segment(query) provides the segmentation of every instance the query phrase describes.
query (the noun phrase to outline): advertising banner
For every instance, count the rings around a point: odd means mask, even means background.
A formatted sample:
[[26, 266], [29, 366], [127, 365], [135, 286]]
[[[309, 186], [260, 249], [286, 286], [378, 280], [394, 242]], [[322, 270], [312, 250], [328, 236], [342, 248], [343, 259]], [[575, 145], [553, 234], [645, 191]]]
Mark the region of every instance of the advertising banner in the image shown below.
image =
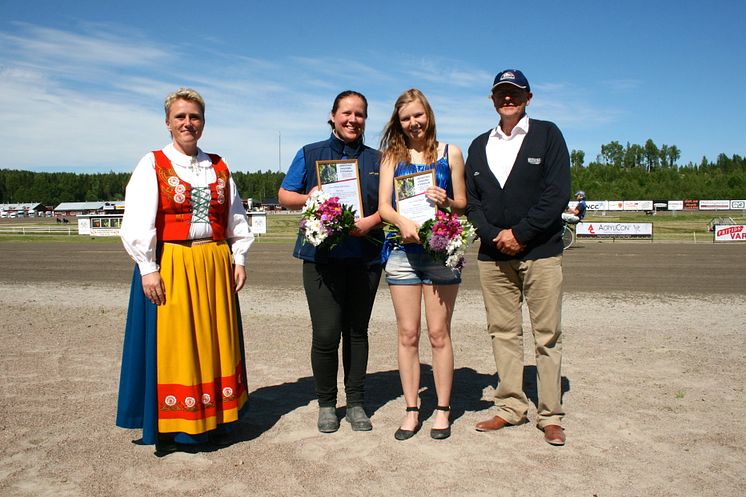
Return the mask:
[[624, 210], [624, 202], [622, 201], [618, 201], [614, 200], [612, 201], [608, 201], [608, 210], [611, 211], [620, 211]]
[[586, 222], [582, 222], [576, 225], [576, 235], [579, 237], [595, 237], [599, 238], [603, 237], [614, 238], [652, 238], [653, 234], [653, 223], [608, 223]]
[[730, 210], [746, 210], [746, 200], [731, 200], [730, 203]]
[[624, 211], [653, 211], [653, 200], [631, 200], [629, 201], [624, 201], [623, 206]]
[[605, 201], [586, 201], [587, 210], [598, 211], [604, 211], [609, 210], [609, 201], [603, 200]]
[[267, 234], [267, 219], [266, 212], [256, 211], [254, 212], [248, 212], [247, 215], [251, 229], [254, 234]]
[[730, 200], [699, 200], [699, 210], [730, 210]]
[[715, 225], [714, 229], [715, 237], [715, 241], [738, 241], [742, 242], [746, 241], [746, 225]]
[[89, 234], [93, 237], [108, 237], [119, 236], [119, 228], [90, 228], [90, 232]]
[[683, 210], [684, 208], [684, 201], [680, 200], [669, 200], [668, 203], [668, 210], [674, 211], [675, 210]]
[[699, 209], [699, 200], [694, 200], [688, 199], [683, 201], [684, 206], [683, 204], [684, 209], [689, 210], [693, 209], [695, 210]]
[[90, 235], [91, 233], [90, 219], [88, 218], [79, 217], [78, 220], [78, 233], [81, 235]]

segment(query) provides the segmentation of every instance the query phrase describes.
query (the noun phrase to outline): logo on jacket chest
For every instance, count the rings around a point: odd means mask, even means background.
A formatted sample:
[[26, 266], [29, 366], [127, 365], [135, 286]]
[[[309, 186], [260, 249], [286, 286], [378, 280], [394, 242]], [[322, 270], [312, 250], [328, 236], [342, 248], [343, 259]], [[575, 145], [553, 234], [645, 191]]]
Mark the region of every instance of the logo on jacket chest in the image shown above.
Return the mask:
[[534, 165], [540, 165], [542, 161], [542, 158], [540, 157], [529, 157], [527, 160], [528, 163]]

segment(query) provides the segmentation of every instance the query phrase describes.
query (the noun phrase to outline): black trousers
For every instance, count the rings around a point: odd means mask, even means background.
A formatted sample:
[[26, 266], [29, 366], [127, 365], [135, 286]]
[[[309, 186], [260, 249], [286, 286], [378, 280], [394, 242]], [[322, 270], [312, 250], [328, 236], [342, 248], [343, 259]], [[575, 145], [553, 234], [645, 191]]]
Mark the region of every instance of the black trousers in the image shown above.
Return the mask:
[[312, 323], [311, 363], [320, 407], [335, 407], [337, 400], [338, 351], [341, 338], [343, 349], [344, 384], [348, 407], [364, 405], [364, 384], [368, 359], [368, 325], [382, 270], [380, 265], [368, 266], [359, 262], [346, 262], [316, 263], [303, 261], [303, 281]]

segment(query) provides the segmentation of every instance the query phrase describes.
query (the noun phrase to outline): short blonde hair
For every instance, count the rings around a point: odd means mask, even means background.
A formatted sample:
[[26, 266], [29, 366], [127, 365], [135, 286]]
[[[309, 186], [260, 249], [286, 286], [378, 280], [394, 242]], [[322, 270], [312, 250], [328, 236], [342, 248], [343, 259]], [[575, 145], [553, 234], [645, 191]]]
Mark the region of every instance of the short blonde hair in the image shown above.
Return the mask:
[[164, 107], [166, 118], [168, 118], [171, 106], [173, 102], [180, 99], [196, 103], [200, 107], [203, 118], [205, 113], [205, 102], [202, 96], [197, 91], [190, 88], [186, 88], [182, 87], [168, 95], [165, 99], [164, 103]]

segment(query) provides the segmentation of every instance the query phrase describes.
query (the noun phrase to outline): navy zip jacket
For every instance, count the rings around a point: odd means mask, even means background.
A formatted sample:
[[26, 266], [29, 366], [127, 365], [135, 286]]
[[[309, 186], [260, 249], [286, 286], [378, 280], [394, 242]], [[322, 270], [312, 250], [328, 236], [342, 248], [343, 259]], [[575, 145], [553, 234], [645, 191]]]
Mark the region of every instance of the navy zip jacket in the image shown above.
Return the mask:
[[[502, 188], [488, 166], [486, 154], [486, 147], [491, 130], [477, 137], [469, 147], [465, 170], [468, 202], [466, 211], [469, 220], [475, 227], [481, 241], [478, 256], [479, 260], [492, 261], [517, 259], [532, 260], [555, 256], [562, 253], [563, 247], [561, 238], [562, 226], [561, 216], [569, 199], [571, 178], [569, 153], [562, 134], [555, 124], [547, 121], [530, 119], [529, 130], [522, 144], [513, 167]], [[502, 229], [512, 229], [515, 237], [526, 249], [513, 257], [498, 251], [493, 240]]]
[[[316, 160], [357, 159], [359, 170], [364, 216], [370, 215], [378, 210], [379, 165], [381, 156], [378, 151], [363, 144], [361, 139], [348, 145], [332, 134], [329, 139], [304, 146], [299, 152], [295, 160], [303, 160], [302, 186], [299, 190], [287, 183], [291, 179], [288, 175], [282, 185], [283, 188], [293, 191], [307, 192], [317, 185], [316, 168]], [[377, 228], [370, 231], [366, 237], [358, 237], [346, 236], [343, 241], [332, 250], [324, 247], [315, 247], [309, 243], [303, 243], [303, 235], [299, 233], [296, 242], [293, 254], [296, 257], [306, 261], [321, 263], [328, 263], [336, 260], [359, 261], [369, 266], [381, 264], [380, 253], [383, 242], [383, 229]]]

